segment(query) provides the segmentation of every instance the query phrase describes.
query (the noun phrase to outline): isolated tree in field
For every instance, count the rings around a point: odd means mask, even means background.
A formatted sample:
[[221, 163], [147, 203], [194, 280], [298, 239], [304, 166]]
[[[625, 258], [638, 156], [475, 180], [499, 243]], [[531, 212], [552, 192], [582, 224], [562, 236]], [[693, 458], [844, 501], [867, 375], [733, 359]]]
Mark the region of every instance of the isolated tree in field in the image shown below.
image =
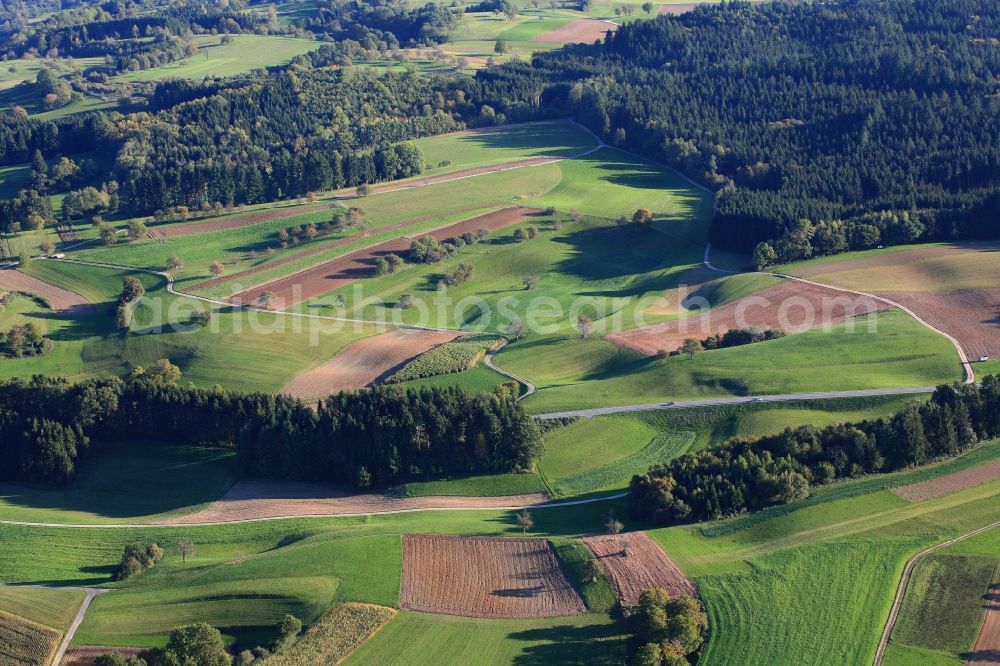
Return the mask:
[[525, 337], [526, 331], [526, 327], [524, 323], [521, 319], [514, 319], [509, 325], [507, 329], [507, 334], [515, 340], [519, 340]]
[[538, 278], [535, 276], [526, 276], [523, 278], [524, 290], [532, 290], [536, 288], [538, 284]]
[[171, 255], [168, 259], [166, 263], [166, 268], [171, 271], [179, 269], [183, 267], [182, 259], [175, 255]]
[[363, 209], [356, 207], [350, 207], [346, 214], [346, 221], [349, 226], [355, 226], [363, 223], [365, 216]]
[[182, 558], [182, 562], [186, 563], [186, 558], [195, 552], [194, 544], [190, 540], [183, 538], [177, 541], [176, 547], [178, 552]]
[[370, 186], [366, 183], [360, 183], [356, 188], [356, 195], [359, 197], [367, 197], [370, 193]]
[[223, 274], [224, 270], [224, 266], [220, 261], [216, 260], [210, 264], [209, 269], [212, 275], [217, 277]]
[[518, 228], [514, 234], [515, 241], [522, 242], [528, 240], [530, 237], [529, 232], [523, 228]]
[[620, 534], [624, 528], [623, 523], [612, 515], [609, 515], [606, 519], [604, 524], [605, 530], [609, 535], [616, 536]]
[[769, 243], [760, 241], [754, 249], [752, 259], [754, 265], [759, 271], [777, 262], [778, 258], [777, 253]]
[[704, 350], [701, 341], [694, 338], [688, 338], [683, 342], [678, 351], [683, 354], [687, 355], [689, 358], [693, 358], [697, 354]]
[[267, 308], [275, 301], [277, 297], [275, 293], [271, 291], [265, 291], [259, 295], [258, 300], [263, 307]]
[[591, 335], [593, 324], [592, 320], [588, 315], [580, 314], [576, 325], [582, 339], [587, 339]]
[[639, 208], [634, 213], [632, 217], [632, 222], [640, 226], [648, 226], [652, 221], [652, 213], [650, 209], [646, 208]]
[[23, 267], [30, 265], [31, 261], [31, 257], [30, 253], [26, 250], [22, 250], [19, 254], [19, 264]]
[[507, 53], [509, 47], [507, 42], [503, 40], [499, 39], [495, 41], [494, 50], [495, 53], [501, 55]]
[[130, 241], [135, 242], [145, 238], [147, 234], [147, 228], [145, 224], [138, 220], [129, 220], [127, 230], [127, 235]]
[[42, 253], [48, 255], [53, 253], [55, 248], [54, 244], [51, 240], [47, 239], [41, 242], [39, 248]]
[[109, 246], [115, 243], [117, 239], [117, 234], [115, 228], [107, 222], [101, 222], [98, 224], [99, 236], [104, 245]]
[[652, 11], [653, 5], [651, 2], [644, 2], [641, 6], [642, 10], [646, 13], [648, 14]]
[[397, 305], [398, 309], [408, 309], [413, 306], [414, 301], [414, 297], [409, 294], [405, 294], [400, 296]]
[[579, 222], [582, 218], [582, 213], [577, 209], [571, 209], [570, 213], [570, 217], [573, 222]]
[[522, 510], [516, 514], [517, 525], [522, 529], [522, 533], [527, 533], [525, 532], [534, 526], [532, 515], [526, 510]]

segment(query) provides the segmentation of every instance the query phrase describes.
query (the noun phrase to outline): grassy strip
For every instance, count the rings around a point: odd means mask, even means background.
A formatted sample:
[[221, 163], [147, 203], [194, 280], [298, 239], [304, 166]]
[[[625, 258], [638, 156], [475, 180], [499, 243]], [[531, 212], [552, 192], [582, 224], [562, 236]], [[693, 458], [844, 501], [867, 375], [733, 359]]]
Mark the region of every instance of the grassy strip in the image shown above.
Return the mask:
[[[578, 539], [566, 537], [550, 539], [564, 570], [583, 598], [588, 610], [595, 613], [609, 613], [617, 604], [617, 597], [612, 585], [592, 551]], [[591, 574], [593, 570], [601, 572], [595, 578]], [[597, 565], [596, 569], [593, 568], [593, 563]]]
[[0, 585], [0, 610], [16, 615], [26, 620], [57, 629], [65, 628], [69, 626], [85, 596], [85, 592], [77, 589], [34, 588]]

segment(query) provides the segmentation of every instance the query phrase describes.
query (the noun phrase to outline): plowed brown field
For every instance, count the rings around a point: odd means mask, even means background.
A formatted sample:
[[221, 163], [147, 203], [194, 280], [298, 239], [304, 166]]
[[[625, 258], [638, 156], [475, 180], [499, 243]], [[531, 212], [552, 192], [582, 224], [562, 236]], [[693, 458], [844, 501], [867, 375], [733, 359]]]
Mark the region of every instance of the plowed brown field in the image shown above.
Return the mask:
[[585, 18], [574, 20], [560, 27], [533, 37], [532, 42], [549, 42], [565, 44], [572, 43], [592, 43], [598, 40], [603, 40], [607, 31], [617, 31], [618, 25], [610, 22], [594, 19]]
[[497, 618], [522, 618], [572, 615], [586, 612], [582, 599], [563, 574], [551, 544], [544, 538], [502, 538], [405, 535], [403, 539], [403, 575], [400, 607], [405, 609], [465, 616]]
[[75, 293], [50, 284], [15, 269], [0, 269], [0, 290], [18, 291], [33, 294], [44, 298], [55, 310], [76, 312], [89, 310], [91, 307], [83, 297]]
[[962, 471], [928, 480], [899, 487], [893, 488], [892, 492], [912, 502], [919, 502], [943, 496], [973, 486], [995, 480], [1000, 478], [1000, 459]]
[[219, 499], [197, 512], [160, 521], [165, 524], [197, 524], [294, 516], [306, 516], [361, 515], [399, 511], [457, 508], [507, 509], [545, 503], [548, 499], [543, 493], [494, 497], [426, 496], [401, 498], [378, 494], [348, 494], [336, 488], [320, 484], [269, 480], [244, 480], [236, 483]]
[[688, 338], [702, 339], [733, 329], [753, 327], [784, 330], [790, 333], [800, 332], [818, 326], [838, 324], [846, 319], [892, 308], [887, 304], [876, 299], [854, 295], [832, 289], [790, 280], [707, 312], [669, 322], [608, 335], [608, 340], [623, 347], [648, 355], [654, 355], [662, 350], [675, 351]]
[[[246, 304], [253, 304], [263, 292], [271, 292], [276, 295], [276, 307], [284, 308], [326, 293], [360, 278], [372, 275], [377, 258], [390, 254], [405, 255], [409, 250], [413, 238], [402, 237], [351, 252], [334, 260], [234, 295], [229, 300]], [[484, 228], [493, 231], [523, 221], [538, 213], [538, 209], [516, 206], [471, 218], [419, 236], [430, 236], [442, 240]]]
[[876, 294], [890, 299], [911, 310], [926, 322], [957, 339], [969, 358], [974, 360], [984, 355], [996, 357], [1000, 355], [1000, 288], [968, 289], [939, 293], [891, 292], [877, 292]]
[[991, 586], [988, 595], [988, 605], [984, 624], [972, 652], [969, 656], [967, 662], [968, 666], [995, 666], [1000, 663], [1000, 575]]
[[[683, 596], [697, 597], [697, 591], [693, 583], [674, 564], [662, 549], [643, 532], [632, 532], [615, 536], [605, 535], [586, 537], [582, 540], [588, 545], [603, 565], [617, 593], [620, 603], [624, 606], [636, 606], [643, 591], [654, 587], [666, 589], [672, 597]], [[625, 545], [630, 549], [627, 557], [620, 555]]]
[[327, 396], [340, 391], [360, 389], [381, 380], [409, 361], [435, 347], [455, 339], [461, 333], [450, 331], [435, 331], [411, 329], [400, 329], [379, 334], [353, 343], [327, 362], [296, 377], [283, 391], [288, 394], [303, 399]]

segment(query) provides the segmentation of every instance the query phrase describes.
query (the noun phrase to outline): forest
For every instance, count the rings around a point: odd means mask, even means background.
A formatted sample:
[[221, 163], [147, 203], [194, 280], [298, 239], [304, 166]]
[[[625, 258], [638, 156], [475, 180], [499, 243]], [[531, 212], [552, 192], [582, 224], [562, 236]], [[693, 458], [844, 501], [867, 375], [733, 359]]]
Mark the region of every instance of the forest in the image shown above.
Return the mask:
[[718, 192], [711, 237], [714, 244], [748, 252], [761, 245], [758, 265], [891, 244], [960, 238], [996, 238], [1000, 233], [1000, 101], [997, 95], [1000, 54], [990, 40], [1000, 31], [1000, 4], [986, 0], [860, 0], [840, 3], [788, 3], [703, 5], [688, 13], [628, 23], [600, 43], [535, 54], [531, 63], [516, 62], [478, 72], [481, 101], [514, 118], [571, 114], [611, 143], [673, 166]]
[[804, 426], [757, 439], [735, 438], [721, 447], [702, 450], [653, 467], [646, 475], [632, 477], [630, 491], [634, 515], [664, 524], [686, 523], [719, 518], [808, 497], [809, 487], [868, 474], [889, 472], [957, 455], [980, 442], [1000, 436], [1000, 376], [985, 377], [980, 385], [939, 386], [927, 403], [911, 405], [891, 418], [822, 427]]
[[361, 488], [381, 487], [413, 479], [462, 474], [502, 473], [528, 469], [541, 450], [541, 433], [507, 390], [473, 396], [456, 387], [413, 389], [382, 387], [355, 393], [341, 393], [319, 402], [317, 410], [286, 396], [185, 388], [141, 376], [125, 380], [113, 378], [70, 384], [63, 379], [36, 377], [31, 380], [12, 380], [0, 384], [0, 455], [7, 462], [0, 470], [0, 480], [62, 486], [71, 483], [87, 457], [109, 442], [187, 442], [235, 449], [243, 471], [250, 476], [330, 482]]

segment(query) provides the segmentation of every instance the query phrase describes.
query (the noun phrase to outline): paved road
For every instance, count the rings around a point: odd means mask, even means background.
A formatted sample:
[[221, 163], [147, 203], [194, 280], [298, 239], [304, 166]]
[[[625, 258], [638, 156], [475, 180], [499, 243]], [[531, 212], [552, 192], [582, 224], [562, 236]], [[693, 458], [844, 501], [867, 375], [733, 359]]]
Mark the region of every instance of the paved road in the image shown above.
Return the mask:
[[738, 404], [780, 402], [839, 398], [926, 394], [934, 391], [936, 387], [908, 387], [910, 388], [870, 389], [845, 391], [787, 394], [747, 397], [735, 397], [654, 403], [585, 409], [535, 415], [539, 419], [550, 419], [570, 417], [578, 417], [589, 418], [602, 415], [667, 409], [678, 409], [696, 407], [707, 407]]
[[899, 611], [915, 566], [926, 556], [938, 550], [959, 542], [963, 541], [1000, 526], [1000, 520], [944, 542], [937, 544], [918, 553], [908, 561], [904, 569], [891, 610], [878, 647], [873, 666], [881, 666], [892, 632], [898, 618]]

